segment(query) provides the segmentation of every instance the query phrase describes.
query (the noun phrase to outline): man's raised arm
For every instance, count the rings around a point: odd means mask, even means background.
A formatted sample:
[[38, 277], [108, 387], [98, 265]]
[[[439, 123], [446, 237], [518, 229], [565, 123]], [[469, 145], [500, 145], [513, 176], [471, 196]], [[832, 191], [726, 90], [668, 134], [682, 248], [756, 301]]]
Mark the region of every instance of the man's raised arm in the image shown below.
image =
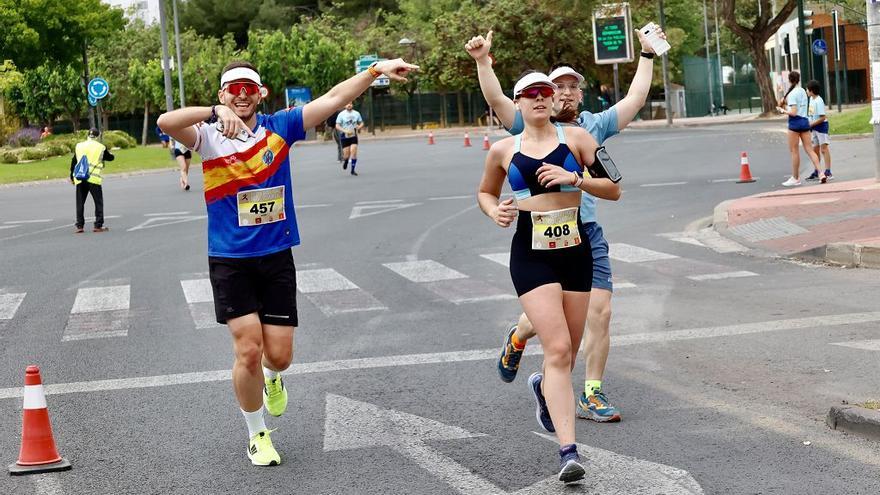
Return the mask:
[[492, 67], [492, 61], [489, 55], [492, 42], [493, 33], [490, 29], [485, 38], [478, 35], [467, 42], [464, 49], [475, 59], [480, 86], [484, 98], [506, 128], [511, 128], [514, 122], [516, 111], [514, 103], [504, 93]]
[[303, 127], [307, 129], [318, 125], [322, 123], [339, 108], [354, 100], [370, 87], [373, 81], [378, 77], [383, 74], [396, 81], [406, 82], [406, 75], [411, 71], [418, 70], [418, 66], [410, 64], [399, 58], [398, 59], [380, 61], [366, 70], [336, 85], [329, 91], [317, 99], [306, 104], [302, 109]]

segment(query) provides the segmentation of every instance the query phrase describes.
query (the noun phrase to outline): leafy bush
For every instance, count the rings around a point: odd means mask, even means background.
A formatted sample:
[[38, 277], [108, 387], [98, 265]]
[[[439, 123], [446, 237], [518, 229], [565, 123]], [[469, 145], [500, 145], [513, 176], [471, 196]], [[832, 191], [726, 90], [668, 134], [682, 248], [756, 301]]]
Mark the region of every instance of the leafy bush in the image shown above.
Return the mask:
[[49, 152], [45, 148], [39, 147], [32, 147], [30, 148], [23, 148], [20, 153], [19, 156], [21, 160], [41, 160], [46, 158], [49, 156]]
[[18, 156], [14, 151], [8, 150], [10, 151], [4, 151], [0, 152], [0, 162], [7, 164], [13, 164], [18, 163]]
[[41, 143], [40, 147], [46, 149], [50, 156], [58, 156], [67, 154], [72, 152], [71, 146], [67, 143], [59, 141], [52, 142], [47, 142]]
[[23, 128], [13, 134], [8, 138], [7, 143], [13, 147], [26, 147], [35, 146], [40, 140], [41, 131], [36, 128]]
[[113, 130], [104, 133], [103, 137], [105, 145], [109, 148], [118, 147], [124, 149], [131, 148], [137, 146], [137, 141], [125, 131]]

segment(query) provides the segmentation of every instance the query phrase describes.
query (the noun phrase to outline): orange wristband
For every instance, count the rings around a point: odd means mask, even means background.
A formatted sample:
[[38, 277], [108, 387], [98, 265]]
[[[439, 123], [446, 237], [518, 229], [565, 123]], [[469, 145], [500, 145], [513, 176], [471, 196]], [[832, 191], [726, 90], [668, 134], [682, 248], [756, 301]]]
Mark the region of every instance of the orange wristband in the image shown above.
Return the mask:
[[373, 78], [377, 78], [383, 74], [379, 71], [378, 71], [371, 66], [367, 68], [368, 71]]

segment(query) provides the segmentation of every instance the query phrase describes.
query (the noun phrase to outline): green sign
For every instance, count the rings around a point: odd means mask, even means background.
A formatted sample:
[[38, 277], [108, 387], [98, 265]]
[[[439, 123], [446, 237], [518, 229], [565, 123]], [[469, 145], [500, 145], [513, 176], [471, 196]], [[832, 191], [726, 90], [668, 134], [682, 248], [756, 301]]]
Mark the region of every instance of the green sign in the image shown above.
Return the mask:
[[607, 64], [632, 61], [632, 42], [630, 25], [629, 8], [628, 4], [602, 5], [594, 14], [593, 20], [594, 36], [594, 56], [597, 64]]

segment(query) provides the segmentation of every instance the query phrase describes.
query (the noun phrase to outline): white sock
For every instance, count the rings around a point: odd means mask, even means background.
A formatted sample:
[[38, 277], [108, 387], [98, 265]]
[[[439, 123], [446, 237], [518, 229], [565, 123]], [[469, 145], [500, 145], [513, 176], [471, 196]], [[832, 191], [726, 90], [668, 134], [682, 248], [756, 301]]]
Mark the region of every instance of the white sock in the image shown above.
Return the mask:
[[268, 379], [273, 380], [279, 376], [280, 372], [269, 369], [264, 366], [263, 367], [263, 371], [264, 377]]
[[267, 429], [264, 419], [263, 410], [263, 405], [258, 410], [251, 412], [244, 411], [243, 408], [241, 411], [246, 421], [249, 435], [249, 439], [254, 437], [258, 433], [263, 430]]

